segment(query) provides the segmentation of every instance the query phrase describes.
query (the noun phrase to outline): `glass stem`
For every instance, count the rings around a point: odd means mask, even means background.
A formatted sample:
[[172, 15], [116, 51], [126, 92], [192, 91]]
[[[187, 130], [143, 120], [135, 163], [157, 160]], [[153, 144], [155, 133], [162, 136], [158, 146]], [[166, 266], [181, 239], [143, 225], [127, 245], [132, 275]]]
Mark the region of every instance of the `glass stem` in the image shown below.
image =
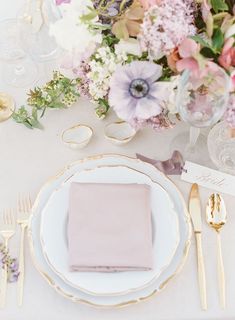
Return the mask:
[[192, 148], [192, 150], [195, 146], [197, 141], [200, 134], [200, 128], [192, 127], [191, 125], [190, 130], [189, 146], [189, 148]]

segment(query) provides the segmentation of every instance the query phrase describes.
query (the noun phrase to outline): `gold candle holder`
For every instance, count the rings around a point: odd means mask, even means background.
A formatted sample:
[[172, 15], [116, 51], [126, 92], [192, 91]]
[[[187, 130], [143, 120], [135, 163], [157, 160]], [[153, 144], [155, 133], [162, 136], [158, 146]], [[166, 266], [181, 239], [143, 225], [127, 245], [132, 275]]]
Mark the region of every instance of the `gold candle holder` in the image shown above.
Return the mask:
[[15, 108], [15, 104], [13, 99], [10, 95], [6, 93], [0, 92], [0, 122], [4, 121], [10, 118], [12, 114], [13, 113]]

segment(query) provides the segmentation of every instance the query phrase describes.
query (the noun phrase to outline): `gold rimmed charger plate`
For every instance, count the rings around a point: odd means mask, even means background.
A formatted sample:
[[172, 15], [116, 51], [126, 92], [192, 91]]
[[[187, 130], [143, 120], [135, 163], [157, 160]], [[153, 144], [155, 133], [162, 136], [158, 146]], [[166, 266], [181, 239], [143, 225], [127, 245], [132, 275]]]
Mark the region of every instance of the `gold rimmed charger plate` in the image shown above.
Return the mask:
[[[141, 171], [132, 168], [125, 165], [102, 165], [91, 169], [91, 168], [76, 172], [68, 179], [62, 183], [60, 187], [53, 191], [48, 200], [47, 204], [42, 212], [40, 231], [40, 239], [43, 253], [49, 265], [53, 271], [67, 283], [71, 286], [92, 295], [101, 296], [123, 295], [132, 292], [143, 289], [155, 281], [159, 277], [162, 272], [170, 263], [176, 251], [180, 239], [178, 220], [177, 214], [174, 210], [174, 206], [169, 195], [166, 190], [162, 187], [149, 176]], [[112, 286], [119, 285], [120, 281], [124, 281], [124, 285], [126, 288], [126, 282], [130, 281], [130, 277], [136, 283], [135, 285], [132, 284], [128, 289], [109, 292], [102, 291], [98, 292], [87, 288], [83, 285], [75, 283], [84, 282], [85, 277], [89, 278], [86, 286], [90, 287], [91, 281], [94, 288], [95, 280], [97, 283], [97, 273], [76, 273], [67, 271], [65, 266], [68, 260], [67, 253], [67, 248], [65, 245], [65, 240], [61, 242], [61, 237], [65, 237], [63, 230], [65, 222], [63, 220], [67, 215], [68, 207], [61, 209], [62, 205], [55, 210], [47, 206], [54, 202], [56, 197], [59, 202], [61, 198], [61, 190], [63, 193], [65, 187], [69, 188], [70, 182], [87, 182], [79, 180], [81, 176], [87, 173], [94, 173], [105, 168], [112, 169], [112, 174], [115, 169], [119, 169], [124, 170], [123, 175], [128, 174], [127, 170], [132, 176], [131, 181], [120, 181], [120, 174], [117, 183], [145, 183], [151, 186], [151, 188], [158, 188], [158, 193], [162, 192], [160, 199], [165, 196], [167, 204], [157, 203], [155, 197], [151, 200], [155, 202], [155, 206], [153, 216], [155, 230], [159, 223], [159, 217], [155, 217], [158, 213], [167, 211], [159, 210], [162, 205], [166, 207], [169, 212], [170, 220], [168, 216], [168, 224], [170, 223], [175, 224], [175, 229], [174, 240], [170, 239], [172, 241], [170, 249], [170, 255], [165, 259], [164, 264], [161, 261], [161, 267], [157, 267], [157, 262], [159, 265], [160, 256], [160, 252], [164, 257], [166, 253], [166, 245], [169, 244], [169, 231], [174, 232], [174, 227], [169, 228], [165, 234], [161, 233], [165, 238], [165, 252], [163, 252], [161, 247], [164, 243], [164, 239], [160, 239], [161, 230], [156, 231], [156, 235], [158, 239], [154, 241], [155, 263], [155, 273], [150, 277], [148, 272], [138, 272], [107, 273], [109, 274], [100, 273], [98, 277], [102, 278], [102, 282], [105, 287], [105, 280], [108, 283], [112, 282]], [[50, 222], [50, 216], [56, 213], [56, 217], [60, 216], [60, 212], [62, 213], [62, 222], [60, 221], [61, 217], [57, 218], [57, 233], [61, 236], [55, 236], [51, 239], [51, 232], [48, 233], [44, 231], [49, 216], [49, 224]], [[58, 255], [64, 254], [64, 264], [63, 268], [58, 265]], [[141, 282], [135, 278], [142, 277], [149, 278], [140, 285], [136, 285]], [[53, 243], [56, 242], [56, 246], [52, 249], [49, 242], [49, 250], [46, 244], [48, 241]], [[101, 181], [97, 181], [104, 183], [108, 180], [113, 183], [112, 179], [106, 177], [105, 182], [102, 174]], [[58, 245], [60, 249], [56, 254], [57, 258], [53, 260], [54, 250], [57, 250]], [[72, 281], [69, 279], [73, 278], [77, 278], [78, 275], [80, 279]], [[141, 182], [139, 182], [134, 179], [145, 179]], [[166, 220], [167, 218], [166, 213], [164, 213]], [[89, 177], [85, 177], [91, 182]], [[64, 212], [58, 211], [59, 210], [65, 211]], [[164, 228], [164, 221], [162, 226]], [[57, 262], [51, 262], [56, 260]], [[63, 272], [59, 270], [63, 269]]]
[[[86, 158], [74, 162], [67, 166], [58, 174], [47, 182], [41, 189], [34, 203], [30, 220], [28, 231], [30, 249], [35, 267], [46, 280], [57, 292], [74, 302], [84, 303], [94, 307], [104, 307], [104, 308], [128, 306], [139, 302], [144, 301], [164, 289], [171, 279], [175, 277], [182, 268], [187, 257], [190, 245], [191, 233], [191, 225], [190, 218], [183, 198], [179, 190], [171, 180], [161, 172], [151, 165], [143, 162], [137, 159], [122, 155], [112, 154], [105, 154]], [[40, 202], [44, 202], [44, 206], [48, 198], [48, 193], [53, 183], [58, 180], [58, 184], [63, 182], [71, 177], [77, 170], [77, 166], [91, 166], [95, 163], [101, 163], [108, 160], [112, 160], [113, 163], [122, 164], [128, 163], [132, 168], [138, 168], [144, 165], [146, 170], [154, 176], [154, 180], [161, 185], [166, 185], [168, 189], [171, 189], [175, 204], [178, 200], [179, 211], [180, 219], [182, 223], [182, 231], [184, 235], [183, 241], [180, 245], [179, 252], [179, 257], [172, 267], [172, 271], [168, 272], [166, 268], [155, 284], [148, 287], [148, 292], [146, 289], [137, 296], [132, 294], [124, 296], [124, 301], [107, 302], [97, 300], [91, 298], [91, 296], [83, 294], [81, 292], [73, 290], [65, 284], [60, 282], [58, 278], [48, 267], [46, 262], [39, 247], [39, 238], [37, 229], [37, 220], [40, 215]]]

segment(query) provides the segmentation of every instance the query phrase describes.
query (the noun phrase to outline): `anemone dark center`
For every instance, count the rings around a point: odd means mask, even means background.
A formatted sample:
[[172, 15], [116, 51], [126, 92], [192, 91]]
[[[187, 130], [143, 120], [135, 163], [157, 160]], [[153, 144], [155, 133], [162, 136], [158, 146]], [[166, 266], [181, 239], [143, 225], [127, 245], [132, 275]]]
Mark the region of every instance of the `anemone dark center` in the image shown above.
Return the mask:
[[136, 98], [137, 99], [143, 98], [147, 96], [149, 92], [149, 85], [147, 81], [143, 79], [134, 79], [130, 84], [129, 91], [132, 97]]

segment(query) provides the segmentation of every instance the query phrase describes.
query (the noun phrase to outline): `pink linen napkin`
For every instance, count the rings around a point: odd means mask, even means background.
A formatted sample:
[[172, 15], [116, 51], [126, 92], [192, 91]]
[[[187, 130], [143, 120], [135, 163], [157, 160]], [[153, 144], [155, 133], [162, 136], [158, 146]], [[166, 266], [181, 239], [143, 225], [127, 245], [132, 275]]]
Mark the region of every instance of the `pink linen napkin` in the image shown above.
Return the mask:
[[150, 270], [153, 266], [152, 237], [150, 198], [150, 186], [141, 184], [110, 184], [88, 183], [71, 183], [69, 204], [68, 239], [69, 263], [70, 271], [96, 271], [105, 272], [139, 270]]

